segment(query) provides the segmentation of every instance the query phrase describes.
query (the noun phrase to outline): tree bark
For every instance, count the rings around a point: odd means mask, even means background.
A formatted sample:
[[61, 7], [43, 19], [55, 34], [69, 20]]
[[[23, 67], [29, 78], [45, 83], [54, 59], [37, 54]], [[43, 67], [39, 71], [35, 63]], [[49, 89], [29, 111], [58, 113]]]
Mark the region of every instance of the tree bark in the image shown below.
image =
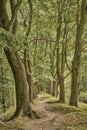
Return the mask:
[[[85, 15], [86, 17], [85, 13], [86, 9], [85, 4], [86, 6], [86, 0], [82, 0], [81, 7], [81, 17], [79, 14], [79, 8], [77, 10], [77, 22], [76, 20], [77, 24], [77, 28], [76, 39], [75, 47], [75, 51], [72, 63], [72, 73], [71, 88], [71, 95], [69, 104], [73, 106], [78, 106], [78, 100], [77, 102], [78, 92], [78, 82], [79, 70], [81, 57], [82, 47], [82, 41], [83, 37], [82, 39], [84, 27], [85, 21]], [[79, 2], [77, 0], [77, 7], [79, 7]], [[79, 19], [80, 16], [80, 21]]]
[[62, 6], [61, 8], [62, 2], [61, 1], [57, 1], [58, 7], [58, 25], [56, 33], [56, 47], [57, 45], [56, 53], [57, 57], [56, 61], [57, 75], [59, 82], [60, 89], [59, 102], [64, 103], [65, 102], [65, 98], [64, 85], [64, 60], [63, 62], [64, 58], [63, 60], [64, 56], [64, 49], [62, 45], [62, 57], [60, 54], [60, 42], [59, 44], [61, 36], [62, 22], [62, 10], [61, 12]]
[[28, 40], [29, 35], [31, 31], [32, 20], [33, 8], [32, 1], [30, 0], [28, 0], [29, 10], [30, 11], [29, 14], [28, 26], [26, 32], [25, 39], [25, 43], [24, 56], [24, 63], [26, 72], [27, 80], [29, 88], [29, 101], [32, 102], [33, 100], [33, 90], [32, 77], [31, 66], [29, 53], [28, 48], [29, 48], [27, 40]]
[[4, 50], [7, 57], [9, 63], [11, 67], [15, 81], [16, 97], [16, 110], [15, 115], [20, 115], [27, 114], [29, 110], [29, 97], [28, 88], [28, 84], [26, 78], [26, 74], [25, 69], [23, 63], [22, 63], [20, 58], [18, 54], [16, 49], [11, 47], [12, 48], [8, 47], [10, 48], [5, 48], [5, 50]]
[[[16, 98], [16, 110], [14, 116], [13, 114], [13, 118], [15, 116], [19, 116], [19, 115], [21, 116], [30, 112], [31, 112], [31, 107], [29, 103], [29, 91], [27, 79], [25, 69], [20, 57], [15, 46], [13, 44], [13, 40], [11, 44], [10, 42], [4, 50], [10, 66], [11, 67], [15, 82]], [[12, 34], [13, 32], [14, 25], [16, 27], [17, 27], [15, 23], [18, 23], [16, 22], [17, 20], [17, 13], [21, 3], [21, 0], [18, 0], [18, 6], [16, 3], [16, 7], [15, 5], [12, 4], [11, 3], [11, 7], [13, 5], [12, 10], [13, 11], [14, 6], [15, 6], [15, 9], [13, 13], [12, 13], [12, 17], [10, 21], [7, 14], [7, 13], [5, 0], [0, 0], [0, 21], [1, 19], [0, 23], [2, 23], [1, 26], [3, 28], [6, 30], [11, 32]], [[9, 38], [5, 39], [5, 35], [5, 33], [3, 37], [5, 40], [9, 39]], [[1, 32], [0, 32], [1, 34], [3, 33]], [[11, 0], [9, 1], [12, 2]], [[16, 29], [15, 32], [16, 34]], [[8, 40], [7, 43], [9, 42]]]
[[32, 102], [33, 100], [33, 92], [32, 79], [31, 67], [30, 63], [30, 59], [27, 49], [25, 49], [24, 52], [24, 63], [26, 72], [27, 80], [29, 88], [29, 101]]

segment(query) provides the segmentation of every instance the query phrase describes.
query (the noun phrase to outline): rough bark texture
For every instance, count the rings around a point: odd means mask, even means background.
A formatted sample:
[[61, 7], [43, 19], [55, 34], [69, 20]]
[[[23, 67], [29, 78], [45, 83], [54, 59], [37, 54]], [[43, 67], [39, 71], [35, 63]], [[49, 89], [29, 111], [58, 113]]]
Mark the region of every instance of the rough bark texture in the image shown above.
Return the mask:
[[[58, 25], [56, 33], [56, 44], [57, 48], [56, 51], [57, 57], [56, 61], [57, 71], [57, 76], [59, 81], [60, 89], [59, 102], [64, 103], [65, 102], [65, 98], [64, 85], [64, 63], [62, 58], [64, 58], [64, 54], [62, 52], [62, 56], [60, 56], [60, 40], [61, 34], [62, 20], [62, 15], [61, 10], [62, 8], [61, 7], [62, 1], [58, 1], [60, 2], [57, 1], [58, 6]], [[63, 51], [63, 48], [62, 49]]]
[[21, 113], [25, 114], [28, 113], [29, 107], [29, 99], [28, 95], [29, 97], [28, 90], [28, 84], [26, 79], [26, 75], [23, 63], [22, 63], [18, 54], [16, 50], [17, 49], [15, 49], [11, 47], [12, 48], [7, 49], [9, 48], [5, 48], [5, 53], [7, 57], [9, 63], [11, 67], [15, 81], [16, 93], [16, 115], [19, 115]]
[[[79, 71], [80, 63], [81, 55], [82, 49], [81, 51], [82, 47], [82, 37], [84, 28], [85, 20], [85, 10], [86, 0], [82, 0], [81, 7], [81, 12], [80, 21], [79, 18], [79, 8], [77, 11], [77, 29], [76, 40], [75, 47], [75, 51], [72, 63], [72, 74], [71, 89], [71, 95], [69, 104], [74, 106], [78, 106], [77, 98], [78, 94], [78, 79]], [[77, 7], [79, 3], [77, 1]]]
[[[16, 47], [11, 43], [11, 44], [10, 46], [10, 42], [7, 47], [6, 46], [4, 50], [9, 63], [12, 70], [15, 82], [16, 99], [16, 110], [14, 116], [16, 116], [21, 115], [21, 116], [28, 113], [29, 112], [31, 112], [31, 108], [29, 104], [29, 91], [26, 75], [25, 69], [20, 57], [17, 50], [16, 51]], [[0, 26], [6, 30], [7, 30], [14, 34], [16, 33], [17, 25], [16, 26], [17, 22], [17, 13], [19, 8], [22, 1], [20, 0], [18, 0], [16, 6], [15, 4], [15, 0], [10, 0], [11, 9], [12, 11], [12, 16], [10, 21], [7, 14], [6, 5], [6, 4], [5, 0], [0, 0]], [[9, 42], [8, 40], [7, 42]]]
[[0, 27], [2, 27], [7, 30], [8, 29], [9, 19], [7, 13], [6, 4], [5, 0], [0, 0]]
[[31, 68], [29, 55], [27, 49], [25, 49], [24, 54], [24, 63], [26, 72], [27, 80], [29, 88], [29, 101], [32, 102], [33, 100], [33, 90], [32, 86], [33, 88], [32, 83], [32, 77]]
[[50, 93], [51, 95], [55, 96], [56, 90], [55, 82], [56, 84], [55, 77], [55, 68], [54, 70], [55, 66], [55, 59], [54, 61], [55, 57], [55, 45], [53, 51], [50, 43], [50, 48], [52, 52], [50, 54], [50, 68], [51, 72], [50, 70], [51, 74], [51, 75], [53, 79], [54, 80], [50, 81], [50, 87], [49, 85], [50, 89], [49, 87]]
[[[12, 33], [15, 34], [16, 34], [17, 30], [18, 20], [17, 19], [17, 15], [13, 24], [13, 26]], [[12, 15], [13, 15], [15, 6], [16, 6], [16, 4], [15, 0], [10, 0], [11, 10]]]

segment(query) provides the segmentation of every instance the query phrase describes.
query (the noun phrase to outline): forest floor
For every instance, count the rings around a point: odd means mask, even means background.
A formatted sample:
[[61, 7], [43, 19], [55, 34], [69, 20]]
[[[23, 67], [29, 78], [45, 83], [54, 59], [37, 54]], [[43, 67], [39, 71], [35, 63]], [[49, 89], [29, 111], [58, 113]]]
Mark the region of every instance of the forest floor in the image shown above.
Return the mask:
[[0, 130], [87, 130], [87, 105], [83, 105], [79, 108], [69, 106], [66, 104], [62, 104], [58, 103], [56, 98], [53, 97], [48, 94], [43, 92], [39, 94], [37, 99], [34, 102], [34, 104], [32, 104], [33, 109], [38, 113], [39, 117], [38, 119], [35, 118], [31, 119], [28, 117], [24, 117], [12, 120], [12, 121], [7, 122], [2, 125], [4, 126], [0, 126]]

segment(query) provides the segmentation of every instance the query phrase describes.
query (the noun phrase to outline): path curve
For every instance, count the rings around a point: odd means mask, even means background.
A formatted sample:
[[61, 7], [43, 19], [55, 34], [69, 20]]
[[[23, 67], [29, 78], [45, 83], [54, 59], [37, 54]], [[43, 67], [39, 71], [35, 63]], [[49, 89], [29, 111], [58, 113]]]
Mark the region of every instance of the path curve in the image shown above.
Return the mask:
[[63, 115], [59, 112], [49, 111], [47, 108], [46, 110], [47, 104], [48, 99], [44, 98], [46, 99], [43, 98], [42, 100], [42, 97], [43, 93], [42, 93], [38, 95], [39, 99], [37, 104], [34, 109], [35, 111], [39, 111], [38, 110], [43, 113], [44, 113], [45, 116], [39, 119], [33, 119], [30, 123], [28, 127], [28, 130], [58, 130], [58, 129], [61, 124], [63, 117]]

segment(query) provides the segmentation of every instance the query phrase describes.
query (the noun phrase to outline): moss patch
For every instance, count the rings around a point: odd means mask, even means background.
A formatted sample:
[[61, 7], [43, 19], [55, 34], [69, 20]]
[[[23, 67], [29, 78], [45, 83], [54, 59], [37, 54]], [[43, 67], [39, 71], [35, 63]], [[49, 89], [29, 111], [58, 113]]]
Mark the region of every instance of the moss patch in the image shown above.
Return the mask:
[[49, 94], [44, 92], [42, 95], [42, 93], [38, 95], [38, 97], [40, 100], [49, 99], [51, 97], [53, 97]]
[[[26, 119], [22, 119], [24, 118], [20, 119], [22, 118], [18, 119], [15, 119], [11, 121], [7, 122], [6, 121], [2, 127], [0, 127], [0, 130], [26, 130], [25, 126], [24, 125]], [[26, 122], [27, 122], [27, 121], [26, 120]]]
[[48, 104], [46, 108], [51, 111], [58, 111], [64, 114], [74, 112], [79, 112], [77, 111], [81, 112], [83, 110], [81, 109], [76, 107], [70, 106], [66, 104], [54, 103], [50, 103], [52, 104]]
[[50, 96], [47, 102], [48, 103], [57, 103], [58, 101], [58, 99], [56, 97], [52, 96]]
[[1, 114], [1, 119], [4, 120], [8, 120], [11, 116], [12, 118], [12, 114], [13, 115], [15, 111], [15, 107], [11, 107], [11, 108], [6, 111], [6, 112]]
[[73, 113], [69, 113], [64, 116], [64, 120], [63, 124], [60, 128], [60, 130], [87, 130], [87, 113], [85, 112], [73, 112], [75, 113], [71, 112]]
[[87, 104], [83, 103], [79, 103], [79, 108], [83, 109], [83, 110], [87, 111]]

